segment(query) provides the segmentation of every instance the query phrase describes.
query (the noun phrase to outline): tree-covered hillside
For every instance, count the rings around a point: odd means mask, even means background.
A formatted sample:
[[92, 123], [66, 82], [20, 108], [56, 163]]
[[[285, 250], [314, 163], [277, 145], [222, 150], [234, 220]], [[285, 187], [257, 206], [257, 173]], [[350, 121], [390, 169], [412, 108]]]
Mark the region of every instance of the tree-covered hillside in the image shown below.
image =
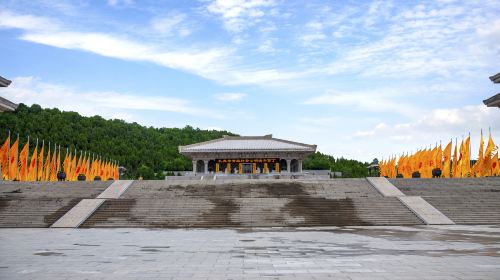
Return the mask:
[[37, 138], [54, 143], [61, 144], [61, 149], [66, 148], [88, 151], [119, 161], [121, 165], [127, 168], [127, 175], [131, 178], [137, 178], [139, 169], [150, 179], [152, 173], [160, 173], [164, 170], [192, 170], [192, 162], [178, 153], [178, 146], [219, 138], [225, 135], [235, 135], [225, 131], [212, 131], [197, 129], [187, 126], [181, 129], [177, 128], [156, 128], [142, 126], [136, 123], [127, 123], [122, 120], [106, 120], [99, 116], [84, 117], [75, 112], [62, 112], [57, 109], [43, 109], [38, 105], [27, 106], [21, 103], [16, 111], [0, 113], [0, 137], [3, 143], [9, 129], [13, 139], [18, 132], [20, 136], [20, 142], [24, 144], [28, 135], [31, 137], [30, 144]]
[[303, 166], [304, 169], [315, 170], [324, 170], [328, 169], [337, 172], [342, 172], [342, 177], [354, 178], [365, 177], [367, 173], [367, 169], [368, 163], [364, 163], [354, 160], [349, 160], [342, 157], [338, 158], [318, 152], [311, 155], [304, 161]]
[[[13, 139], [18, 132], [20, 136], [20, 144], [24, 145], [28, 135], [31, 137], [30, 144], [32, 153], [36, 138], [61, 145], [61, 150], [74, 149], [92, 152], [119, 161], [121, 166], [127, 167], [127, 177], [134, 178], [141, 176], [147, 179], [153, 179], [156, 172], [156, 178], [162, 178], [162, 171], [180, 171], [193, 169], [191, 161], [178, 153], [178, 146], [190, 144], [220, 138], [224, 135], [236, 135], [226, 131], [202, 130], [187, 126], [181, 129], [177, 128], [158, 128], [142, 126], [136, 123], [127, 123], [122, 120], [106, 120], [99, 116], [89, 117], [84, 117], [75, 112], [62, 112], [57, 109], [43, 109], [38, 105], [27, 106], [21, 103], [16, 111], [0, 113], [0, 145], [6, 139], [9, 128]], [[317, 153], [304, 160], [304, 169], [329, 169], [342, 172], [347, 177], [363, 177], [366, 173], [366, 164], [353, 160], [348, 160]]]

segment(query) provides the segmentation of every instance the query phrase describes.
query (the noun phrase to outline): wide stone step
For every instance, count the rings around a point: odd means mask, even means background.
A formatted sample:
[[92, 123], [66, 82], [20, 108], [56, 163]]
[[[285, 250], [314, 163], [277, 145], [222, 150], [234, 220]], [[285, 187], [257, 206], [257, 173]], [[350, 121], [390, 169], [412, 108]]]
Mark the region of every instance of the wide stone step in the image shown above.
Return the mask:
[[319, 226], [352, 225], [422, 224], [420, 220], [395, 198], [335, 199], [327, 199], [301, 195], [294, 198], [274, 198], [252, 199], [247, 198], [225, 199], [196, 198], [186, 199], [148, 199], [144, 198], [132, 199], [121, 199], [107, 200], [81, 227], [106, 227], [110, 226], [119, 227], [137, 226], [152, 227], [215, 227], [224, 226], [233, 227], [286, 226]]

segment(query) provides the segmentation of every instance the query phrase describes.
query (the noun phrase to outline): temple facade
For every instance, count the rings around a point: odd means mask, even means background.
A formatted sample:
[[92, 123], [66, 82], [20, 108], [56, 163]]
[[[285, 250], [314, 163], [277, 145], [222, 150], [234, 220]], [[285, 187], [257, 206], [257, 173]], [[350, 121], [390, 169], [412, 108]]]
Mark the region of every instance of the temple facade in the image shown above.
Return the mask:
[[310, 154], [316, 152], [316, 146], [274, 138], [270, 135], [263, 136], [225, 136], [219, 139], [194, 144], [185, 146], [179, 146], [179, 152], [192, 160], [194, 173], [241, 174], [265, 174], [286, 172], [289, 173], [298, 173], [302, 172], [302, 164], [305, 157]]

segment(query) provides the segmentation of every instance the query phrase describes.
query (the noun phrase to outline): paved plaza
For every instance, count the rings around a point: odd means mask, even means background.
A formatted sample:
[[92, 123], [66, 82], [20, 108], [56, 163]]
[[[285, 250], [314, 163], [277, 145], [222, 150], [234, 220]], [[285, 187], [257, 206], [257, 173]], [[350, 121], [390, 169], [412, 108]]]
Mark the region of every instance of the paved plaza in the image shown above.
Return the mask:
[[0, 229], [0, 279], [222, 279], [454, 279], [500, 279], [500, 227], [496, 226], [453, 226], [371, 227], [290, 228], [229, 229], [164, 229], [160, 230], [130, 229]]

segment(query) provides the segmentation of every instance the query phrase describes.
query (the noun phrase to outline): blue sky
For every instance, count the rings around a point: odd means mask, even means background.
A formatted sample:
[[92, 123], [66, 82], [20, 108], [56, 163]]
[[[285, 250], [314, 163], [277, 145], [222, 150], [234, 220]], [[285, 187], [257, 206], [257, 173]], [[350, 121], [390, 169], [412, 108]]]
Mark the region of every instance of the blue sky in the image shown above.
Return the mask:
[[161, 1], [114, 0], [106, 1], [4, 0], [0, 2], [0, 75], [13, 80], [11, 87], [0, 90], [1, 95], [14, 101], [76, 111], [86, 116], [97, 115], [158, 127], [182, 127], [189, 125], [206, 129], [224, 129], [243, 135], [272, 134], [276, 137], [318, 145], [319, 152], [367, 161], [405, 152], [472, 133], [476, 146], [480, 129], [492, 128], [494, 137], [500, 141], [500, 109], [484, 107], [482, 100], [500, 91], [488, 78], [500, 70], [500, 1], [483, 0], [479, 1], [319, 1], [239, 0]]

